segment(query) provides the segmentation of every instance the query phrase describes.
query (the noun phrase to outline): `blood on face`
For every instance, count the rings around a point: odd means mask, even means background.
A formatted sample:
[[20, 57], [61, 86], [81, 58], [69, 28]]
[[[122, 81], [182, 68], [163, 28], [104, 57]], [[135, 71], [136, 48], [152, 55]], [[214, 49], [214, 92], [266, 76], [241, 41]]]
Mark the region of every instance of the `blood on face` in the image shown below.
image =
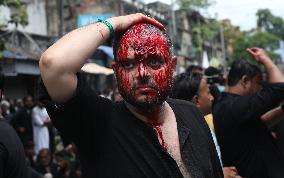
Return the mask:
[[171, 61], [170, 48], [168, 40], [164, 34], [157, 27], [147, 24], [137, 24], [124, 33], [115, 48], [116, 57], [116, 61], [114, 68], [120, 92], [126, 101], [136, 106], [146, 106], [154, 104], [161, 104], [167, 98], [172, 82], [173, 65]]

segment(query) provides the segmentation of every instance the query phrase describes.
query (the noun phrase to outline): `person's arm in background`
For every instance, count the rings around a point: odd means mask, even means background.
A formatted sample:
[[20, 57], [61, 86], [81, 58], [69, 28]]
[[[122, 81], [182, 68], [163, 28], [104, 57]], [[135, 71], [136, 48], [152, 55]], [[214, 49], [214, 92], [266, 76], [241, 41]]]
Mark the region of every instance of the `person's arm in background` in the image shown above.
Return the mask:
[[[284, 77], [282, 73], [279, 69], [272, 61], [268, 56], [264, 50], [260, 48], [248, 48], [247, 50], [255, 59], [257, 61], [263, 64], [268, 75], [268, 83], [283, 83], [284, 81]], [[283, 115], [283, 111], [280, 106], [267, 112], [261, 116], [261, 120], [264, 121], [265, 124], [270, 127], [271, 126], [279, 121]]]
[[278, 122], [284, 118], [284, 114], [283, 107], [284, 106], [282, 103], [282, 105], [275, 108], [267, 112], [261, 116], [261, 118], [265, 123], [268, 127], [271, 127], [278, 123]]
[[283, 83], [284, 81], [284, 77], [282, 73], [279, 69], [273, 62], [262, 48], [258, 48], [254, 47], [255, 48], [248, 48], [247, 51], [253, 56], [256, 61], [261, 63], [263, 64], [268, 75], [268, 82], [271, 83]]
[[43, 127], [44, 125], [44, 123], [40, 117], [40, 116], [37, 110], [34, 108], [32, 111], [32, 121], [33, 125], [39, 127]]
[[[58, 102], [64, 102], [68, 100], [72, 96], [76, 89], [77, 84], [77, 80], [76, 73], [79, 72], [82, 67], [86, 61], [93, 53], [110, 35], [110, 31], [106, 25], [102, 23], [95, 23], [90, 25], [76, 29], [65, 35], [54, 44], [45, 51], [42, 55], [39, 63], [41, 74], [41, 76], [48, 93], [53, 101]], [[106, 20], [114, 27], [114, 31], [123, 31], [127, 29], [131, 26], [137, 23], [142, 22], [150, 23], [164, 29], [164, 26], [157, 21], [140, 13], [123, 16], [115, 17]]]

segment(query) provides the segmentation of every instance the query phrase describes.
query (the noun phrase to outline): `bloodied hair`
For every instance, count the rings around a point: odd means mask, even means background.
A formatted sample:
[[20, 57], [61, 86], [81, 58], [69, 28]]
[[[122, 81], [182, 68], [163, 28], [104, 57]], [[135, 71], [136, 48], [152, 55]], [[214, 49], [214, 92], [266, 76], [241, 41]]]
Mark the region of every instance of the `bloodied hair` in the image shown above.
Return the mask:
[[117, 59], [117, 51], [119, 47], [121, 40], [122, 37], [127, 33], [131, 33], [135, 34], [139, 33], [142, 35], [146, 35], [150, 37], [152, 33], [153, 34], [160, 34], [164, 36], [168, 44], [170, 57], [172, 57], [172, 44], [171, 40], [169, 36], [166, 32], [151, 24], [145, 23], [139, 23], [141, 24], [136, 24], [134, 25], [126, 31], [121, 32], [117, 32], [115, 35], [113, 43], [113, 52], [115, 60]]

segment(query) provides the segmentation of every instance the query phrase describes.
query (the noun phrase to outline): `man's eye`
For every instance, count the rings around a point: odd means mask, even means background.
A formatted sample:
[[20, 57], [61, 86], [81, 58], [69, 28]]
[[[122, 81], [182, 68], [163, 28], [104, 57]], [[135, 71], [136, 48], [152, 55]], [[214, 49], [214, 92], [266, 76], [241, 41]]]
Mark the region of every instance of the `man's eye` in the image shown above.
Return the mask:
[[132, 69], [135, 65], [135, 63], [133, 62], [125, 62], [121, 63], [121, 66], [126, 69]]
[[160, 62], [156, 60], [152, 60], [148, 63], [151, 65], [155, 66], [160, 64]]
[[148, 61], [148, 65], [152, 67], [161, 67], [159, 66], [163, 65], [163, 63], [164, 63], [162, 59], [158, 59], [154, 58], [155, 59], [152, 59]]

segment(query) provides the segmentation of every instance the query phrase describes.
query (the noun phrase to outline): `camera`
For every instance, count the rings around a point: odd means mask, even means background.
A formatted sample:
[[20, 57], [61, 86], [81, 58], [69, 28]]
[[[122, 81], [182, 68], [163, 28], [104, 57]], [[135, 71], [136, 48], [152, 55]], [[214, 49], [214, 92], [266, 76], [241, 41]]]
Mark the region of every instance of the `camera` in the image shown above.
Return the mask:
[[222, 82], [219, 75], [214, 75], [212, 76], [206, 76], [207, 80], [207, 83], [211, 85], [211, 84], [215, 84], [216, 83], [221, 84]]

